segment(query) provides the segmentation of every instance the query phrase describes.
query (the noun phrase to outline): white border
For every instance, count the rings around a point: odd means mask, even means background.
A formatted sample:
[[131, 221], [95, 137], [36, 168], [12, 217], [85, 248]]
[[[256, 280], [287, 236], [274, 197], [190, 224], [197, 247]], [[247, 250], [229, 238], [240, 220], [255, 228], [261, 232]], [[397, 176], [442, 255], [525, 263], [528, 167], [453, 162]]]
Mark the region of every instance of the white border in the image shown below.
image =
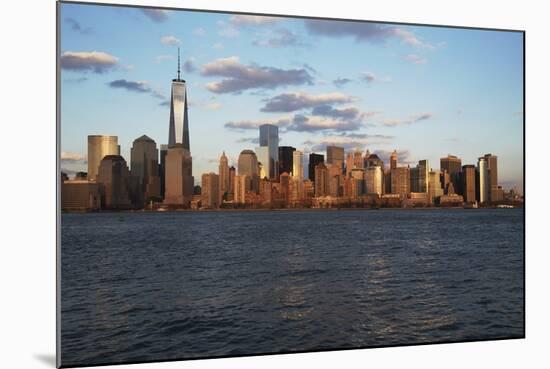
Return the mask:
[[[547, 192], [543, 190], [550, 184], [545, 150], [548, 145], [549, 56], [547, 19], [543, 6], [525, 2], [464, 0], [453, 2], [430, 0], [407, 0], [370, 3], [350, 0], [326, 2], [299, 2], [290, 0], [254, 1], [188, 0], [137, 1], [127, 0], [127, 4], [154, 5], [235, 11], [381, 20], [405, 22], [520, 29], [526, 29], [527, 164], [527, 338], [522, 340], [362, 350], [149, 364], [140, 364], [140, 368], [295, 368], [310, 367], [331, 368], [337, 366], [356, 368], [371, 367], [453, 368], [484, 367], [516, 368], [531, 365], [546, 367], [549, 361], [545, 352], [550, 310], [547, 282], [549, 278], [547, 266], [550, 254], [545, 236]], [[2, 92], [3, 102], [0, 106], [2, 175], [0, 182], [2, 212], [0, 272], [2, 287], [1, 335], [2, 355], [0, 361], [2, 367], [11, 368], [53, 367], [55, 351], [55, 52], [55, 2], [51, 0], [3, 2], [0, 22], [2, 42]]]

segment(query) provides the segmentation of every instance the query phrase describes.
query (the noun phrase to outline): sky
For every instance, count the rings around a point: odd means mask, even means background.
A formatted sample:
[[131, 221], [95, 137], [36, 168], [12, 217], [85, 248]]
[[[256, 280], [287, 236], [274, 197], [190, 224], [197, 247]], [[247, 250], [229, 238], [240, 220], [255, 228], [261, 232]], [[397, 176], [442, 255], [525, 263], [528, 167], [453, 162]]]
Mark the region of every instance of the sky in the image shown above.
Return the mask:
[[61, 167], [67, 172], [86, 171], [87, 136], [95, 134], [117, 135], [122, 154], [129, 164], [132, 141], [145, 134], [161, 145], [168, 142], [170, 85], [177, 72], [177, 49], [180, 48], [182, 76], [187, 82], [190, 140], [194, 176], [197, 181], [204, 172], [217, 171], [220, 156], [224, 150], [231, 165], [235, 165], [240, 151], [258, 147], [259, 124], [269, 123], [279, 125], [280, 146], [292, 146], [306, 154], [313, 152], [325, 154], [326, 144], [342, 145], [347, 151], [358, 150], [377, 153], [388, 165], [390, 152], [397, 149], [400, 165], [413, 165], [426, 158], [433, 169], [439, 170], [439, 159], [450, 154], [460, 157], [463, 164], [476, 164], [479, 157], [487, 153], [498, 156], [499, 184], [508, 189], [514, 186], [523, 190], [523, 33], [515, 32], [280, 17], [265, 17], [245, 15], [62, 3], [60, 8], [61, 126]]

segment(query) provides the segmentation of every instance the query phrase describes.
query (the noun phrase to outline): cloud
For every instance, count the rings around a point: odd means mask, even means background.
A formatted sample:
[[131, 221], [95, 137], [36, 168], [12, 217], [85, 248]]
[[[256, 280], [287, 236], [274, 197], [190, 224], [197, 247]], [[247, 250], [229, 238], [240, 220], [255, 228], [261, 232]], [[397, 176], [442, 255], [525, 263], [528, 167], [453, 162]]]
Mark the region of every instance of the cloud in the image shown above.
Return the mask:
[[216, 43], [211, 47], [218, 50], [224, 49], [224, 45], [220, 43]]
[[358, 109], [354, 107], [342, 108], [343, 109], [334, 108], [329, 105], [321, 105], [314, 107], [312, 111], [312, 115], [318, 116], [322, 116], [341, 119], [349, 120], [358, 119], [361, 113]]
[[249, 120], [231, 121], [224, 124], [225, 128], [237, 130], [257, 130], [261, 124], [271, 124], [276, 125], [279, 127], [283, 127], [288, 126], [291, 122], [292, 117], [281, 117], [279, 118], [266, 119], [258, 120]]
[[353, 37], [356, 42], [361, 42], [382, 43], [390, 39], [394, 39], [415, 47], [421, 47], [431, 49], [435, 48], [431, 44], [423, 42], [410, 31], [401, 28], [368, 22], [314, 20], [308, 18], [305, 22], [305, 26], [310, 34], [331, 37]]
[[306, 46], [299, 38], [297, 34], [287, 29], [279, 29], [275, 31], [276, 36], [265, 40], [254, 40], [252, 45], [270, 47], [275, 47], [275, 48], [279, 47], [294, 46]]
[[315, 95], [311, 95], [306, 93], [295, 92], [293, 93], [285, 93], [278, 95], [266, 100], [266, 104], [260, 110], [263, 112], [291, 112], [314, 107], [319, 105], [338, 104], [348, 103], [356, 100], [352, 97], [339, 92]]
[[363, 122], [359, 119], [345, 120], [347, 119], [335, 119], [318, 116], [308, 116], [301, 114], [296, 114], [292, 120], [291, 124], [286, 127], [286, 131], [307, 132], [330, 131], [351, 131], [360, 129]]
[[170, 105], [168, 99], [161, 93], [151, 88], [147, 81], [131, 81], [123, 79], [118, 79], [120, 80], [115, 80], [108, 83], [111, 88], [119, 88], [134, 92], [141, 93], [147, 93], [156, 98], [163, 101], [159, 105], [164, 106]]
[[405, 56], [404, 55], [403, 59], [408, 62], [419, 65], [422, 64], [426, 64], [428, 60], [425, 58], [415, 54], [409, 54]]
[[166, 36], [162, 36], [160, 40], [162, 44], [172, 46], [176, 46], [181, 44], [181, 40], [176, 37], [172, 35], [168, 35]]
[[211, 110], [217, 110], [221, 109], [222, 105], [223, 104], [219, 103], [213, 102], [214, 103], [209, 103], [205, 105], [206, 109]]
[[278, 23], [281, 19], [280, 18], [263, 16], [249, 15], [234, 15], [230, 17], [229, 21], [232, 25], [237, 26], [258, 26]]
[[240, 34], [238, 30], [234, 24], [229, 24], [221, 20], [217, 22], [217, 24], [220, 29], [217, 34], [222, 37], [229, 38], [234, 38], [238, 36]]
[[187, 73], [192, 73], [196, 71], [197, 69], [194, 62], [194, 58], [190, 58], [186, 60], [183, 65], [183, 70]]
[[162, 61], [173, 60], [174, 58], [174, 56], [172, 55], [160, 55], [155, 58], [155, 61], [158, 63], [164, 62]]
[[84, 164], [87, 160], [87, 157], [84, 155], [79, 153], [62, 151], [61, 154], [61, 161], [65, 163], [69, 163], [84, 162]]
[[82, 83], [88, 80], [88, 78], [86, 77], [80, 77], [78, 78], [68, 78], [64, 79], [64, 82], [69, 83], [73, 83], [75, 84]]
[[362, 75], [362, 79], [368, 83], [374, 82], [376, 80], [376, 76], [372, 73], [368, 72], [363, 72]]
[[144, 15], [148, 17], [151, 20], [157, 23], [165, 22], [168, 18], [169, 11], [161, 9], [140, 9]]
[[353, 81], [352, 80], [347, 78], [342, 78], [338, 77], [337, 79], [333, 80], [333, 84], [337, 87], [340, 88], [349, 83]]
[[201, 36], [201, 37], [206, 35], [206, 30], [204, 28], [200, 27], [194, 29], [192, 33], [197, 36]]
[[119, 59], [116, 57], [104, 52], [93, 51], [89, 52], [85, 51], [78, 52], [72, 51], [66, 51], [61, 54], [60, 60], [61, 68], [65, 70], [86, 72], [90, 71], [99, 74], [104, 73], [116, 67]]
[[238, 57], [234, 56], [232, 57], [219, 59], [203, 66], [201, 73], [204, 76], [213, 76], [228, 77], [220, 81], [208, 83], [205, 87], [210, 91], [216, 93], [239, 93], [245, 90], [258, 88], [271, 89], [282, 86], [312, 84], [313, 79], [306, 69], [289, 69], [287, 70], [273, 67], [261, 66], [255, 64], [245, 65], [239, 62]]
[[249, 138], [242, 137], [244, 138], [240, 138], [235, 142], [240, 143], [247, 143], [254, 144], [258, 145], [259, 143], [259, 137], [247, 137]]
[[70, 18], [65, 18], [65, 22], [69, 24], [70, 25], [72, 30], [82, 34], [89, 34], [92, 32], [92, 28], [91, 27], [87, 27], [85, 28], [81, 26], [79, 22], [78, 23], [75, 19], [68, 17]]
[[308, 150], [312, 152], [318, 152], [325, 151], [327, 146], [334, 145], [342, 147], [347, 151], [356, 150], [365, 151], [367, 146], [378, 144], [388, 144], [390, 140], [394, 138], [393, 136], [389, 136], [374, 134], [375, 135], [360, 133], [344, 133], [336, 135], [330, 135], [314, 140], [308, 140], [302, 143], [308, 147]]
[[421, 113], [417, 114], [405, 119], [387, 119], [382, 121], [383, 125], [391, 127], [396, 126], [403, 125], [407, 125], [425, 120], [431, 119], [434, 115], [431, 113], [427, 112], [425, 113]]
[[[411, 154], [409, 150], [395, 150], [397, 151], [398, 159], [398, 166], [403, 165], [408, 165], [416, 163], [412, 160]], [[375, 154], [382, 160], [386, 163], [389, 163], [390, 161], [391, 154], [393, 153], [393, 150], [385, 150], [377, 149], [375, 150], [370, 153]]]

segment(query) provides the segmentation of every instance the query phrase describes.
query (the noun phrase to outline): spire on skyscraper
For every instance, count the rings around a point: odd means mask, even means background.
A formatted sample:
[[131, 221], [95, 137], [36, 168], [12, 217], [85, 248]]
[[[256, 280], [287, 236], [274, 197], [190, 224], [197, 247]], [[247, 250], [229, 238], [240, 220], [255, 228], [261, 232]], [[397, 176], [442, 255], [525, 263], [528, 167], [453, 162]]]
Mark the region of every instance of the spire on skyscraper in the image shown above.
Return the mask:
[[178, 80], [182, 79], [180, 77], [180, 49], [178, 46], [178, 63], [177, 78]]

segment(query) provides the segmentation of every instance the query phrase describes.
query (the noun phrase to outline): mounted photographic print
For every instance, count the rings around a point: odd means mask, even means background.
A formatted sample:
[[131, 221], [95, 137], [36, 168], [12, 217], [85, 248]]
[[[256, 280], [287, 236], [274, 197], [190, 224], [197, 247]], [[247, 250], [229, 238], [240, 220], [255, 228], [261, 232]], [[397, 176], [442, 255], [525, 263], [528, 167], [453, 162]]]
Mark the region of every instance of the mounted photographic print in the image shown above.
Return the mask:
[[69, 2], [57, 3], [58, 260], [57, 366], [70, 367], [396, 346], [521, 338], [525, 336], [524, 241], [524, 31], [254, 14]]

